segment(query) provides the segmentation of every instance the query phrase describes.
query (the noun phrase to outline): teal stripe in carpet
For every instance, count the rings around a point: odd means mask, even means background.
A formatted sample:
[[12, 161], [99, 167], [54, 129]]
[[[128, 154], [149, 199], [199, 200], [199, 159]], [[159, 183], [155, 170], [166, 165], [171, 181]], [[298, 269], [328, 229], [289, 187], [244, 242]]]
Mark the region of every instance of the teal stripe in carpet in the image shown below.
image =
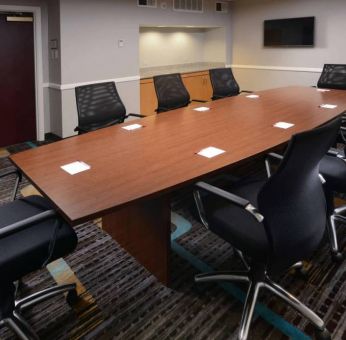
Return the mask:
[[36, 145], [32, 142], [28, 141], [29, 142], [25, 142], [25, 144], [32, 148], [36, 148], [38, 146]]
[[[176, 230], [171, 235], [171, 247], [177, 254], [186, 260], [201, 272], [212, 272], [214, 269], [193, 255], [175, 241], [179, 237], [191, 230], [192, 226], [191, 223], [181, 216], [173, 212], [171, 214], [171, 221], [176, 226]], [[295, 340], [309, 340], [311, 338], [275, 313], [261, 303], [256, 303], [255, 312], [265, 320], [286, 335]], [[245, 302], [246, 295], [243, 291], [233, 284], [221, 282], [219, 284], [226, 292], [242, 302]]]

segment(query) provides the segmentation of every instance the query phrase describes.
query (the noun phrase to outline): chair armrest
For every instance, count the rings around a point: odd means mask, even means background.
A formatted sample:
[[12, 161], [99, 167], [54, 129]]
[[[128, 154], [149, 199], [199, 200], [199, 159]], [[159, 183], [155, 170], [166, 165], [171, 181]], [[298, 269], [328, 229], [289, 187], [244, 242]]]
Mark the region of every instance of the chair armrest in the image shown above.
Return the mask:
[[192, 98], [191, 102], [198, 102], [202, 103], [206, 103], [209, 102], [205, 100], [193, 99]]
[[[272, 158], [279, 160], [282, 160], [283, 158], [283, 156], [279, 154], [275, 153], [269, 153], [266, 158], [265, 161], [266, 168], [267, 172], [268, 178], [271, 177], [270, 163], [269, 159]], [[327, 182], [321, 174], [319, 174], [319, 178], [320, 178], [322, 184], [324, 184]]]
[[214, 100], [225, 98], [224, 96], [214, 95], [213, 95], [211, 99]]
[[17, 176], [17, 177], [13, 190], [10, 200], [10, 201], [14, 201], [16, 197], [19, 185], [22, 179], [22, 173], [17, 169], [13, 169], [8, 171], [7, 171], [0, 174], [0, 178], [1, 178], [5, 177], [9, 175], [16, 174]]
[[338, 157], [339, 153], [337, 150], [337, 149], [334, 148], [330, 148], [327, 152], [328, 157], [329, 156]]
[[221, 197], [226, 199], [239, 206], [243, 208], [245, 208], [249, 203], [250, 205], [249, 201], [241, 197], [226, 191], [217, 187], [204, 182], [198, 182], [194, 185], [197, 187], [204, 190]]
[[9, 225], [4, 227], [0, 229], [0, 239], [8, 236], [12, 234], [20, 231], [25, 229], [34, 223], [38, 223], [41, 222], [46, 219], [49, 218], [56, 216], [56, 212], [53, 210], [48, 210], [43, 212], [27, 218]]
[[327, 155], [332, 157], [336, 157], [341, 159], [345, 161], [345, 156], [336, 149], [335, 148], [331, 148], [327, 151]]
[[[344, 143], [346, 144], [346, 127], [344, 126], [340, 126], [339, 132], [340, 130], [340, 135]], [[342, 123], [345, 123], [346, 121], [342, 120]]]
[[89, 132], [88, 130], [84, 129], [79, 126], [78, 126], [73, 130], [76, 132], [86, 133]]
[[[160, 107], [159, 107], [156, 109], [155, 110], [156, 113], [161, 113], [166, 112], [177, 109], [182, 108], [183, 108], [186, 106], [180, 107], [182, 106], [167, 108], [162, 106]], [[186, 107], [187, 105], [188, 105], [187, 103]]]
[[0, 178], [1, 178], [5, 177], [9, 175], [16, 174], [21, 182], [22, 177], [22, 173], [17, 169], [13, 169], [8, 171], [7, 171], [0, 174]]
[[265, 166], [268, 178], [271, 177], [272, 174], [271, 169], [271, 164], [270, 159], [274, 159], [279, 160], [281, 161], [283, 158], [283, 156], [279, 154], [275, 153], [269, 153], [266, 158], [265, 161]]
[[244, 209], [249, 213], [255, 218], [258, 223], [262, 222], [264, 218], [252, 204], [247, 200], [241, 197], [209, 184], [204, 182], [199, 182], [195, 184], [198, 189], [195, 189], [194, 194], [197, 206], [198, 211], [201, 219], [204, 225], [208, 228], [208, 223], [207, 223], [202, 200], [198, 190], [199, 189], [205, 190], [210, 193], [223, 198], [227, 200], [233, 204]]
[[131, 116], [140, 118], [144, 118], [147, 116], [140, 114], [130, 113], [126, 115], [125, 119]]
[[282, 157], [284, 156], [276, 153], [270, 153], [266, 155], [268, 156], [266, 157], [270, 158], [274, 158], [278, 160], [283, 160], [284, 157]]

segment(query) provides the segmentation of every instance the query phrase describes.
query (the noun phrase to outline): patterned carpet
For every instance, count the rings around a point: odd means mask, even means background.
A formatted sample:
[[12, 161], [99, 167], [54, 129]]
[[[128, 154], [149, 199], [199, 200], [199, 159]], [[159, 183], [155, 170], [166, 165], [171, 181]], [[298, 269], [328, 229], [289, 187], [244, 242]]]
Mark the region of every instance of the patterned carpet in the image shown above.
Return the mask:
[[[66, 303], [63, 296], [51, 299], [27, 311], [24, 315], [42, 339], [236, 339], [242, 308], [242, 304], [217, 284], [194, 284], [193, 277], [198, 271], [189, 261], [172, 251], [171, 262], [173, 283], [170, 288], [163, 286], [129, 255], [94, 222], [89, 222], [75, 227], [80, 241], [75, 252], [46, 269], [35, 272], [24, 278], [24, 286], [21, 293], [24, 297], [30, 293], [53, 285], [59, 276], [50, 274], [59, 269], [69, 279], [78, 280], [82, 301], [72, 309]], [[327, 245], [323, 243], [311, 262], [307, 264], [308, 274], [307, 279], [288, 273], [277, 281], [319, 314], [326, 322], [335, 339], [346, 339], [346, 261], [336, 264], [331, 262]], [[192, 230], [179, 238], [176, 243], [185, 249], [187, 253], [209, 266], [219, 269], [241, 268], [241, 264], [233, 254], [231, 247], [219, 238], [206, 230], [194, 220], [185, 208], [186, 192], [175, 194], [173, 210], [192, 223]], [[313, 328], [294, 311], [269, 294], [265, 293], [260, 295], [260, 303], [266, 306], [309, 336], [313, 334]], [[282, 324], [278, 323], [274, 326], [261, 318], [256, 316], [250, 331], [249, 339], [287, 339], [282, 330]], [[15, 178], [9, 178], [2, 181], [0, 187], [0, 204], [4, 203], [10, 194]], [[338, 230], [341, 247], [345, 252], [346, 236], [346, 229], [341, 227]], [[0, 159], [0, 172], [12, 166], [4, 153]], [[11, 339], [15, 337], [9, 331], [2, 329], [0, 333], [0, 339]], [[13, 152], [27, 148], [33, 145], [22, 144], [7, 150]], [[25, 178], [20, 187], [23, 194], [30, 183]], [[246, 289], [241, 284], [237, 289]]]

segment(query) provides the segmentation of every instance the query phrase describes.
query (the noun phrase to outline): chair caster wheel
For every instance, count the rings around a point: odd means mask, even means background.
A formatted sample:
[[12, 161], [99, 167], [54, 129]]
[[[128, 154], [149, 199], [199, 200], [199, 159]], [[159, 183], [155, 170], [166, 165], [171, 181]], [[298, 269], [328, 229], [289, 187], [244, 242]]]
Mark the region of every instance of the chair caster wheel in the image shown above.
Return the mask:
[[322, 330], [316, 329], [315, 331], [315, 335], [317, 340], [332, 340], [331, 335], [327, 328], [325, 328]]
[[331, 254], [333, 262], [338, 263], [340, 263], [343, 259], [344, 258], [342, 253], [340, 252], [332, 252], [332, 256]]
[[75, 305], [78, 302], [79, 298], [79, 297], [77, 293], [76, 289], [72, 289], [74, 290], [70, 290], [67, 294], [66, 298], [66, 302], [71, 306]]

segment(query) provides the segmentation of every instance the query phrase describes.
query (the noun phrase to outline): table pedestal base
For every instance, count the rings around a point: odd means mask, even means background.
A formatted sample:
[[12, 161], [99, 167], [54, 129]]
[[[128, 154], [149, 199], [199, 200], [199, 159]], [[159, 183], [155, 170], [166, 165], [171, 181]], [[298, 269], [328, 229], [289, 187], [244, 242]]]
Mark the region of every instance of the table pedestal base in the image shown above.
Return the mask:
[[134, 257], [158, 279], [163, 284], [168, 285], [170, 281], [169, 268], [170, 240], [170, 231], [171, 227], [170, 216], [170, 202], [168, 198], [153, 199], [134, 203], [103, 217], [102, 222], [103, 229], [125, 249], [130, 254]]

